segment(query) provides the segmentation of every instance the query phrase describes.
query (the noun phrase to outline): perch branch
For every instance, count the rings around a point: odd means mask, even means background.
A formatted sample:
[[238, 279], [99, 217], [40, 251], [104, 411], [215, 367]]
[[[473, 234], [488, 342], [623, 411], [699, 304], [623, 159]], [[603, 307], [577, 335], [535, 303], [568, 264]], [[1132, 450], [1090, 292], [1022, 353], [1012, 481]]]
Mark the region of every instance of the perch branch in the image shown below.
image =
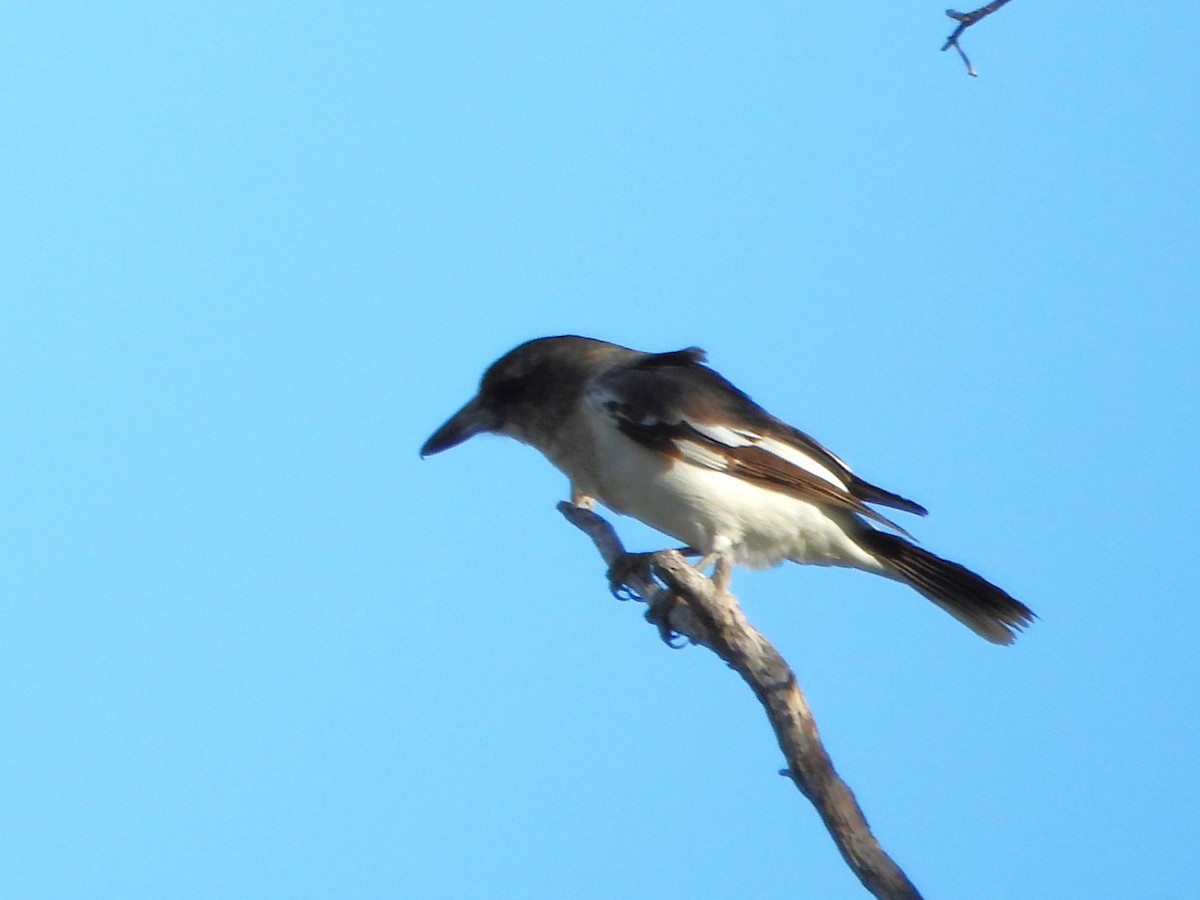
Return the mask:
[[946, 15], [959, 23], [954, 31], [948, 38], [942, 48], [943, 52], [951, 47], [955, 48], [966, 66], [968, 74], [973, 77], [977, 77], [977, 73], [958, 41], [962, 33], [967, 29], [1006, 4], [1010, 0], [994, 0], [984, 6], [969, 13], [962, 13], [952, 9], [946, 10]]
[[[650, 608], [646, 616], [669, 636], [672, 631], [711, 650], [741, 675], [763, 706], [789, 766], [785, 772], [804, 796], [814, 805], [848, 865], [873, 896], [887, 900], [921, 900], [918, 891], [875, 839], [851, 790], [838, 775], [822, 743], [813, 715], [790, 667], [770, 643], [747, 621], [735, 596], [719, 587], [720, 578], [709, 579], [690, 565], [677, 550], [651, 554], [648, 571], [627, 570], [620, 576], [625, 587]], [[611, 571], [629, 558], [610, 524], [590, 510], [563, 501], [557, 508], [570, 522], [590, 536]]]

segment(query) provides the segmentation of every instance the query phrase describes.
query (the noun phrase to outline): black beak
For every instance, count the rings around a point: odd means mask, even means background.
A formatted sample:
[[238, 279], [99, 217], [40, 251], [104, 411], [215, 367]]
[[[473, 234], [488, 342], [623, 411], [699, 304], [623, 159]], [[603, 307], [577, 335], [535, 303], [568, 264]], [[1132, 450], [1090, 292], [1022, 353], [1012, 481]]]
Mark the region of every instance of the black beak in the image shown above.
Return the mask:
[[442, 452], [464, 442], [475, 435], [495, 430], [501, 424], [498, 416], [483, 405], [478, 395], [469, 402], [438, 429], [421, 447], [420, 454], [422, 458]]

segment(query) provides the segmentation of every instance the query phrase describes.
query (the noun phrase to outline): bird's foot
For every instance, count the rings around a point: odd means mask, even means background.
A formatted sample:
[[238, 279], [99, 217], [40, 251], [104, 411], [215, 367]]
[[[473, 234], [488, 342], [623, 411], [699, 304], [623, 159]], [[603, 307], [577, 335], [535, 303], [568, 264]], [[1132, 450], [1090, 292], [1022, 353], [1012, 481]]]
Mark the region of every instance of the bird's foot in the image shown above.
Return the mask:
[[664, 588], [650, 604], [645, 616], [646, 620], [655, 625], [658, 630], [660, 638], [667, 646], [673, 649], [681, 649], [690, 643], [688, 638], [678, 633], [670, 625], [670, 615], [672, 611], [680, 601], [679, 595]]
[[652, 567], [653, 553], [623, 553], [608, 567], [607, 576], [611, 593], [619, 600], [623, 601], [642, 598], [642, 594], [646, 586], [654, 584]]
[[[610, 590], [617, 599], [623, 601], [638, 599], [648, 603], [646, 619], [655, 625], [663, 642], [673, 649], [679, 649], [690, 643], [689, 639], [678, 633], [670, 626], [670, 615], [680, 600], [678, 595], [666, 588], [655, 578], [653, 565], [660, 552], [643, 553], [624, 553], [610, 565], [607, 573]], [[674, 551], [686, 556], [698, 556], [700, 552], [689, 547], [684, 547]], [[716, 564], [720, 567], [721, 562], [719, 557]]]

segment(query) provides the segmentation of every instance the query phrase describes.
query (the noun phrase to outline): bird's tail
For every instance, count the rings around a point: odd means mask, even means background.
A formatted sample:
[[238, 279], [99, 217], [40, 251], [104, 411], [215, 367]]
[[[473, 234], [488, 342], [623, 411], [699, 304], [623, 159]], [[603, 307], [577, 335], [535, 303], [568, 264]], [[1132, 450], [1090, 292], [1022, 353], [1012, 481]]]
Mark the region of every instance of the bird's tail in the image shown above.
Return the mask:
[[1001, 589], [960, 565], [936, 556], [893, 534], [865, 529], [859, 538], [864, 547], [879, 559], [893, 575], [911, 586], [984, 638], [998, 644], [1010, 644], [1020, 630], [1032, 623], [1036, 616], [1030, 609]]

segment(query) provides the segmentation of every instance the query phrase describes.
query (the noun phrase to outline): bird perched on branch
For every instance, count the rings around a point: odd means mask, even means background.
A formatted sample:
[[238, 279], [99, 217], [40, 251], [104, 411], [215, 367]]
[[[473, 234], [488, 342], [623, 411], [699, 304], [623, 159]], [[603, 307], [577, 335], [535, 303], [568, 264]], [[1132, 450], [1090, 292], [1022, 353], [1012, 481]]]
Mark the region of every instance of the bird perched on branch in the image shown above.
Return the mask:
[[436, 431], [421, 448], [422, 457], [442, 452], [480, 433], [503, 434], [534, 447], [570, 479], [572, 503], [591, 506], [593, 499], [679, 540], [711, 560], [759, 568], [785, 562], [854, 568], [905, 582], [989, 641], [1007, 645], [1035, 616], [1024, 604], [969, 570], [914, 545], [906, 531], [876, 510], [877, 506], [925, 516], [921, 505], [866, 482], [815, 440], [773, 416], [704, 363], [705, 353], [696, 347], [665, 353], [646, 353], [577, 335], [530, 340], [500, 358], [484, 373], [478, 394]]

